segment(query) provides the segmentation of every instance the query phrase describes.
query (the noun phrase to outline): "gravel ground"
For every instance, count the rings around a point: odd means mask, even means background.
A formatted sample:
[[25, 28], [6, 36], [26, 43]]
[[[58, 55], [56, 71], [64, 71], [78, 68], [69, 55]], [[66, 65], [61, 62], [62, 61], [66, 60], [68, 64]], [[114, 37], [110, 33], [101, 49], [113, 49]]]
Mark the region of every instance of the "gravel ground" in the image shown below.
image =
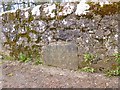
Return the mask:
[[21, 63], [17, 61], [4, 61], [3, 66], [3, 88], [117, 88], [118, 86], [118, 77], [113, 77], [109, 78], [104, 76], [105, 75], [94, 73], [95, 74], [82, 72], [75, 71], [71, 71], [66, 69], [62, 69], [54, 67], [47, 66], [41, 65], [33, 65], [30, 63]]

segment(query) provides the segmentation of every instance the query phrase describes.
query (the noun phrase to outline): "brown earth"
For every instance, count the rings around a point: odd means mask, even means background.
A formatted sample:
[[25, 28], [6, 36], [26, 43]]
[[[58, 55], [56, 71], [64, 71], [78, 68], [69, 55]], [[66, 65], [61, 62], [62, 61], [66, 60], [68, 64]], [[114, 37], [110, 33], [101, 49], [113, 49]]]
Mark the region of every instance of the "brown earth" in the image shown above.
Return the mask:
[[90, 73], [75, 71], [68, 70], [66, 69], [62, 69], [55, 67], [40, 65], [34, 65], [31, 63], [21, 63], [17, 61], [4, 61], [3, 64], [3, 88], [117, 88], [119, 86], [118, 83], [119, 78], [117, 77], [107, 77], [102, 74], [96, 73]]

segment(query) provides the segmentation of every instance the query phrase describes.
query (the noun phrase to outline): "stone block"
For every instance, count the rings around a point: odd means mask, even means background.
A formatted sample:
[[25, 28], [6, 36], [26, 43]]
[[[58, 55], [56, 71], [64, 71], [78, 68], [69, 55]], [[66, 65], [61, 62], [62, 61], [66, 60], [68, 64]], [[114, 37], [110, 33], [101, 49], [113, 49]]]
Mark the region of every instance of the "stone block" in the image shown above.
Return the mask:
[[43, 47], [42, 50], [42, 57], [45, 65], [56, 66], [62, 68], [70, 69], [74, 70], [78, 69], [78, 63], [79, 65], [78, 60], [79, 60], [77, 54], [77, 46], [73, 43], [63, 43], [59, 42], [57, 43], [53, 43]]

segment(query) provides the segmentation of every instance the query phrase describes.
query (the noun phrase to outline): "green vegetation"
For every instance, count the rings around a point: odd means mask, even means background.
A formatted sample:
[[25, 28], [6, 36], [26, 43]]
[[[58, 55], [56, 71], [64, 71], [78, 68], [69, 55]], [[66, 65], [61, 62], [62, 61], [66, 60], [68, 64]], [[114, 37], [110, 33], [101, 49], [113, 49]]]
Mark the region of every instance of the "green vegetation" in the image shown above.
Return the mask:
[[25, 54], [21, 53], [19, 55], [19, 61], [23, 62], [27, 62], [31, 61], [31, 58], [26, 56]]
[[[112, 59], [116, 61], [115, 62], [113, 66], [110, 66], [110, 68], [104, 72], [106, 76], [110, 76], [108, 77], [115, 76], [120, 76], [120, 53], [117, 53], [113, 55], [114, 59]], [[84, 56], [84, 61], [81, 63], [84, 64], [80, 69], [80, 71], [89, 72], [94, 73], [92, 72], [96, 72], [96, 69], [92, 67], [92, 61], [94, 60], [95, 56], [95, 55], [89, 53], [85, 53]], [[109, 62], [108, 61], [108, 63], [109, 63]], [[106, 64], [107, 64], [107, 63], [106, 62]], [[116, 65], [116, 63], [117, 63], [117, 64]]]
[[43, 60], [39, 57], [37, 59], [36, 57], [35, 64], [36, 65], [43, 64]]
[[21, 53], [20, 52], [19, 59], [21, 62], [25, 62], [34, 61], [32, 62], [36, 65], [43, 64], [43, 61], [40, 56], [37, 55], [35, 58], [27, 57], [25, 54]]
[[94, 56], [93, 54], [87, 53], [85, 54], [84, 55], [84, 61], [88, 63], [88, 64], [92, 64], [91, 63], [95, 57]]
[[91, 67], [85, 67], [81, 69], [80, 70], [80, 71], [89, 72], [93, 73], [94, 71], [95, 73], [95, 69]]
[[29, 56], [29, 57], [23, 53], [20, 53], [18, 57], [18, 59], [13, 56], [2, 54], [0, 52], [0, 54], [3, 58], [5, 60], [11, 60], [9, 61], [14, 60], [18, 60], [18, 61], [26, 63], [31, 61], [32, 62], [36, 65], [43, 64], [43, 60], [42, 59], [39, 54], [38, 56], [37, 54], [37, 56], [33, 58]]
[[115, 68], [108, 71], [106, 73], [107, 76], [120, 76], [120, 53], [117, 53], [113, 55], [115, 58], [115, 62], [116, 60], [117, 66]]
[[119, 66], [114, 70], [108, 70], [110, 71], [106, 72], [106, 76], [110, 76], [108, 77], [115, 76], [120, 76], [120, 66]]
[[118, 54], [114, 54], [115, 58], [115, 60], [118, 64], [119, 66], [120, 64], [120, 53], [116, 53]]
[[93, 60], [95, 57], [93, 54], [89, 53], [85, 53], [83, 59], [84, 57], [84, 61], [81, 63], [84, 64], [83, 67], [80, 68], [80, 71], [89, 72], [93, 73], [94, 71], [95, 73], [95, 69], [90, 66], [91, 65]]

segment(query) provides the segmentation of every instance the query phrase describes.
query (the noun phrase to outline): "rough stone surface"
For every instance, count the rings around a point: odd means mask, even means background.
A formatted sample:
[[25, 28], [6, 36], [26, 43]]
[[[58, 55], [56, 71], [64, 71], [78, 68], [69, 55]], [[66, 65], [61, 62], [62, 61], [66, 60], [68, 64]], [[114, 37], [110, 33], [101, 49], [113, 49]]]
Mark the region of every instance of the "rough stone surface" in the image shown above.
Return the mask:
[[43, 48], [42, 50], [43, 54], [43, 60], [46, 65], [58, 66], [59, 67], [64, 68], [71, 69], [75, 70], [78, 69], [78, 63], [77, 50], [77, 46], [75, 44], [71, 43], [62, 43], [58, 42], [60, 43], [51, 44], [44, 47]]

